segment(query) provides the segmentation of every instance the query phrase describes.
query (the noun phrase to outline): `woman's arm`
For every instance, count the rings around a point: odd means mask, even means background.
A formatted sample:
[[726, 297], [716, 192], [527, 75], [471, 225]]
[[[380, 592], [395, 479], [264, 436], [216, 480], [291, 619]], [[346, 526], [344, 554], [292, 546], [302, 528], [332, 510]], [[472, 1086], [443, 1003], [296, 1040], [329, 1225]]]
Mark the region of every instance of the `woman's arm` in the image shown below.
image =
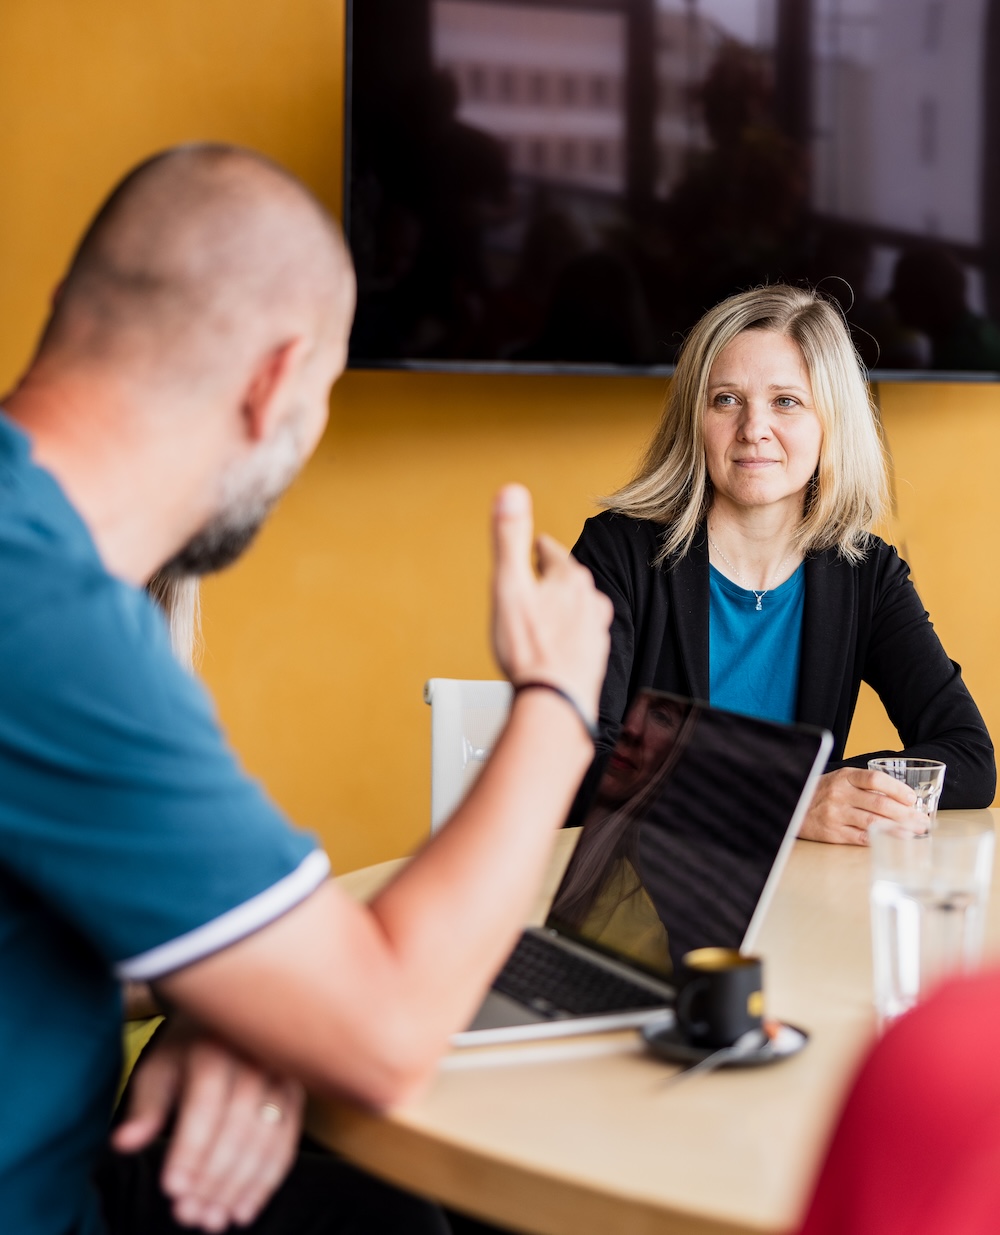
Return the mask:
[[996, 769], [993, 745], [982, 717], [961, 676], [960, 667], [948, 657], [910, 579], [908, 566], [891, 547], [878, 543], [878, 573], [870, 635], [864, 663], [864, 678], [879, 696], [904, 745], [901, 751], [872, 751], [844, 761], [844, 766], [865, 768], [869, 759], [895, 754], [904, 757], [937, 759], [948, 765], [940, 807], [947, 809], [988, 807], [996, 790]]
[[[634, 571], [623, 548], [621, 529], [611, 527], [612, 516], [606, 514], [587, 520], [572, 553], [575, 559], [590, 570], [596, 585], [612, 602], [614, 615], [610, 631], [610, 649], [607, 669], [600, 696], [598, 718], [599, 736], [595, 743], [595, 756], [582, 781], [566, 821], [567, 827], [582, 826], [593, 802], [609, 755], [615, 744], [628, 703], [635, 644], [635, 622], [634, 609], [636, 586]], [[622, 526], [634, 525], [634, 521], [626, 520]]]
[[801, 832], [803, 838], [838, 843], [867, 844], [867, 829], [873, 821], [887, 818], [904, 825], [913, 822], [910, 791], [900, 782], [867, 768], [869, 759], [889, 756], [936, 759], [948, 765], [941, 805], [945, 809], [988, 807], [997, 783], [993, 747], [983, 719], [961, 677], [960, 667], [949, 659], [910, 580], [908, 568], [892, 548], [878, 541], [863, 569], [874, 575], [870, 621], [861, 674], [878, 694], [901, 739], [903, 749], [870, 751], [836, 762], [821, 780]]
[[635, 603], [637, 582], [621, 531], [625, 527], [635, 527], [634, 521], [622, 519], [621, 528], [614, 527], [613, 516], [605, 515], [587, 520], [572, 553], [576, 559], [590, 570], [596, 585], [612, 602], [614, 610], [608, 666], [602, 689], [599, 707], [600, 738], [597, 744], [599, 757], [612, 749], [627, 706], [635, 647]]

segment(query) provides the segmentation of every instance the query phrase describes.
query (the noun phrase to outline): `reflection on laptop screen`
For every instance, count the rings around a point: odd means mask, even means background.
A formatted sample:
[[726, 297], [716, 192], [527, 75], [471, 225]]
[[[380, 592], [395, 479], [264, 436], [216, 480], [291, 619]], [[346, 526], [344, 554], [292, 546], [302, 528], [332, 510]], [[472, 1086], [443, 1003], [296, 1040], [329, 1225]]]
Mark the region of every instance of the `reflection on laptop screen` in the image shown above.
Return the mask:
[[662, 976], [670, 976], [686, 951], [703, 946], [740, 947], [819, 751], [821, 731], [746, 717], [650, 690], [636, 698], [605, 767], [579, 841], [555, 898], [547, 924]]

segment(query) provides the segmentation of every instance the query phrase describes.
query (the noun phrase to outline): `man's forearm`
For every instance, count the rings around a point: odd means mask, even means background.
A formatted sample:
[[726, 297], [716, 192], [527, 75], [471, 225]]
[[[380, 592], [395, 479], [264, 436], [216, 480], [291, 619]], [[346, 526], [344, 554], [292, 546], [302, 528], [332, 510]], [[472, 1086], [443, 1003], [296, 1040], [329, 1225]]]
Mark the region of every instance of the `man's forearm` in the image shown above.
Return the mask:
[[[451, 1031], [471, 1015], [489, 981], [503, 963], [535, 901], [557, 830], [562, 825], [593, 754], [593, 745], [569, 709], [558, 698], [540, 691], [517, 696], [509, 725], [467, 801], [452, 820], [372, 903], [371, 908], [403, 968], [418, 973], [424, 999], [430, 1004], [446, 1009], [445, 1019]], [[447, 956], [447, 969], [434, 960]]]
[[[594, 751], [585, 726], [594, 717], [606, 663], [612, 608], [586, 571], [547, 537], [533, 538], [529, 494], [515, 485], [501, 492], [494, 509], [494, 644], [499, 663], [513, 683], [548, 683], [578, 702], [576, 706], [549, 689], [529, 689], [516, 697], [510, 720], [478, 782], [450, 822], [370, 906], [357, 905], [328, 883], [282, 917], [232, 946], [159, 980], [165, 996], [273, 1067], [318, 1088], [344, 1092], [373, 1105], [389, 1105], [406, 1096], [428, 1076], [450, 1033], [465, 1024], [512, 944], [536, 894], [552, 845]], [[537, 555], [538, 577], [531, 569], [532, 550]]]
[[492, 759], [460, 810], [371, 906], [357, 905], [330, 883], [278, 920], [235, 945], [158, 981], [168, 998], [279, 1071], [298, 1076], [315, 1089], [345, 1093], [376, 1106], [393, 1105], [424, 1083], [451, 1034], [467, 1020], [523, 925], [542, 878], [554, 838], [593, 750], [572, 711], [542, 694], [519, 700]]

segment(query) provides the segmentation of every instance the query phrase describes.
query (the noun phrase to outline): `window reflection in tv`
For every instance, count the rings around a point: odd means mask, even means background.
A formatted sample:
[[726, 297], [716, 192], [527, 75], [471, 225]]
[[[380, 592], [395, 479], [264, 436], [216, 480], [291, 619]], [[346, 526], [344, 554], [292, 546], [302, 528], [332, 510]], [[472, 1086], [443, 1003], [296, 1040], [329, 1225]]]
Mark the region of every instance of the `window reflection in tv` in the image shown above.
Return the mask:
[[733, 291], [775, 281], [817, 285], [842, 304], [861, 357], [878, 375], [1000, 372], [1000, 160], [985, 157], [1000, 137], [1000, 80], [985, 73], [993, 50], [1000, 51], [1000, 0], [502, 0], [355, 0], [350, 15], [347, 223], [359, 279], [359, 303], [350, 356], [354, 366], [407, 365], [613, 366], [625, 371], [671, 365], [686, 333], [704, 310]]

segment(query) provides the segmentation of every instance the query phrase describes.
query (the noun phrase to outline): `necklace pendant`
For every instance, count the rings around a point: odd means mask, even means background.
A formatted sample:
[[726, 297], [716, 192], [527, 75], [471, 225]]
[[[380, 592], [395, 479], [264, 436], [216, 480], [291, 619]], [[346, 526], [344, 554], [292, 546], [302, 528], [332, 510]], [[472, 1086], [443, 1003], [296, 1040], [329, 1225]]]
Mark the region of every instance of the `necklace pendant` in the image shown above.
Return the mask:
[[755, 611], [762, 611], [762, 599], [763, 593], [759, 594], [755, 592], [754, 594], [756, 598], [756, 604]]

